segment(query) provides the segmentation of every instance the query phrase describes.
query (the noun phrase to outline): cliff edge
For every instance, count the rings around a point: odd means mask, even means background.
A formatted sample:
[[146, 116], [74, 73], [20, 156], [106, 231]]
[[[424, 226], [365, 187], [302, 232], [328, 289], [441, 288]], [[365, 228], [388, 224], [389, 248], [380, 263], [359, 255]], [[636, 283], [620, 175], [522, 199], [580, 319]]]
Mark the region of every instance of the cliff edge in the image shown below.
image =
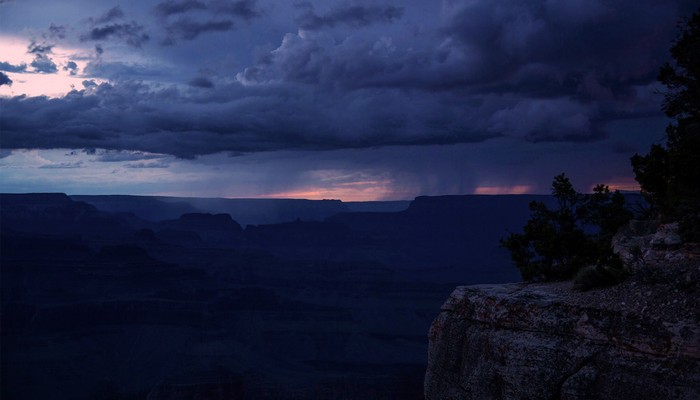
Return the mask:
[[574, 291], [572, 282], [465, 286], [456, 288], [433, 323], [429, 333], [429, 355], [425, 383], [425, 394], [427, 400], [464, 399], [700, 399], [700, 259], [693, 257], [672, 258], [673, 262], [658, 258], [646, 268], [639, 268], [631, 278], [616, 286], [584, 292]]

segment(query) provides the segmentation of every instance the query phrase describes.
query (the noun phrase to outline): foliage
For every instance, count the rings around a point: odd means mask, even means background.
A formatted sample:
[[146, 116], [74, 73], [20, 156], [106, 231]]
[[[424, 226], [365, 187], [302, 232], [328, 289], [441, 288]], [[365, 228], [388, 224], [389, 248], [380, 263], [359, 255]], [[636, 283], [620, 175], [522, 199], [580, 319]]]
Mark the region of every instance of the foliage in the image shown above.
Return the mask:
[[560, 280], [570, 278], [583, 267], [589, 265], [611, 265], [616, 262], [617, 257], [612, 253], [610, 242], [617, 229], [631, 219], [631, 213], [625, 208], [624, 197], [618, 192], [611, 192], [607, 186], [598, 185], [592, 194], [583, 194], [576, 192], [568, 178], [563, 174], [555, 176], [552, 186], [552, 193], [557, 203], [557, 208], [551, 211], [543, 202], [533, 201], [529, 206], [532, 216], [523, 229], [523, 233], [514, 233], [501, 240], [501, 245], [509, 250], [512, 258], [525, 280]]
[[675, 62], [662, 65], [658, 78], [667, 88], [663, 110], [674, 121], [666, 128], [667, 140], [666, 146], [654, 145], [648, 154], [643, 156], [636, 154], [631, 159], [636, 178], [648, 199], [658, 214], [663, 218], [680, 220], [681, 233], [686, 241], [700, 241], [700, 9], [694, 15], [680, 24], [680, 33], [671, 49], [671, 54]]
[[668, 166], [668, 151], [662, 146], [656, 144], [651, 147], [650, 151], [646, 156], [634, 155], [631, 160], [636, 179], [641, 185], [642, 192], [651, 206], [653, 212], [658, 212], [659, 208], [666, 209], [667, 187], [667, 180], [669, 175]]

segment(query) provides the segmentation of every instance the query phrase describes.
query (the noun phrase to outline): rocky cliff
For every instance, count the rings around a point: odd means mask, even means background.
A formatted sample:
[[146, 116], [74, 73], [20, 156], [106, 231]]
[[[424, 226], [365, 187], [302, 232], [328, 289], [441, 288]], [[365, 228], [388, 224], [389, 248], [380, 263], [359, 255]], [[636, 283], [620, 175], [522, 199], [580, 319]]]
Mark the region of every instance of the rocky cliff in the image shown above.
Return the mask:
[[662, 262], [658, 256], [654, 264], [638, 270], [632, 278], [614, 287], [583, 292], [574, 291], [572, 283], [484, 285], [457, 287], [430, 328], [429, 360], [425, 381], [425, 399], [700, 399], [700, 258], [690, 257], [672, 262]]

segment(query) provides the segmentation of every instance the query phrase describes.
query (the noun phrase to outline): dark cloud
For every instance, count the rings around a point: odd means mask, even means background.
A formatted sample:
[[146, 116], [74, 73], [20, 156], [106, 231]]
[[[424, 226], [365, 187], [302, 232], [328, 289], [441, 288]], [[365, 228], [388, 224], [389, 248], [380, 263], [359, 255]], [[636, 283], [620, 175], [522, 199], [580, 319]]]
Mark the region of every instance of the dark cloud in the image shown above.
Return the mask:
[[[80, 41], [96, 41], [112, 39], [120, 40], [133, 47], [140, 48], [144, 44], [149, 41], [150, 37], [145, 31], [145, 27], [134, 21], [128, 22], [114, 22], [124, 19], [125, 15], [119, 6], [115, 6], [100, 16], [88, 18], [91, 28], [80, 36]], [[100, 48], [95, 47], [100, 55]]]
[[22, 63], [18, 65], [14, 65], [7, 62], [0, 62], [0, 71], [12, 72], [17, 73], [21, 73], [26, 72], [27, 66], [27, 65], [28, 64]]
[[207, 89], [214, 88], [214, 83], [210, 80], [204, 77], [197, 77], [195, 78], [194, 78], [188, 82], [189, 85], [194, 87], [207, 88]]
[[88, 18], [92, 25], [96, 25], [108, 23], [118, 19], [122, 19], [124, 16], [124, 14], [120, 7], [121, 6], [115, 6], [104, 13], [98, 17]]
[[[165, 37], [160, 43], [165, 46], [173, 45], [178, 41], [195, 39], [204, 33], [213, 32], [225, 32], [234, 29], [234, 22], [228, 19], [221, 19], [221, 16], [229, 15], [246, 20], [250, 20], [261, 15], [257, 9], [255, 0], [227, 1], [212, 1], [207, 4], [196, 0], [168, 0], [157, 5], [154, 10], [156, 14], [162, 17], [165, 24]], [[184, 16], [176, 21], [166, 20], [169, 16], [188, 13], [192, 11], [205, 11], [220, 18], [205, 20], [201, 20], [202, 14], [197, 19], [192, 16]]]
[[73, 61], [69, 61], [64, 65], [63, 70], [65, 71], [69, 71], [69, 74], [73, 76], [77, 75], [78, 71], [78, 65]]
[[256, 0], [240, 0], [236, 1], [224, 0], [215, 0], [211, 2], [211, 9], [216, 12], [223, 13], [238, 17], [247, 20], [251, 20], [260, 16], [263, 14], [257, 8]]
[[260, 16], [261, 12], [257, 8], [257, 4], [256, 0], [240, 0], [236, 1], [224, 0], [214, 0], [209, 2], [209, 5], [197, 0], [167, 0], [157, 4], [154, 8], [154, 12], [158, 15], [164, 17], [196, 10], [208, 10], [214, 13], [223, 13], [235, 16], [244, 19], [249, 20]]
[[[470, 1], [443, 1], [438, 26], [409, 36], [404, 25], [415, 23], [415, 10], [385, 6], [331, 5], [327, 13], [318, 13], [308, 6], [300, 7], [302, 31], [284, 35], [278, 45], [260, 46], [258, 61], [248, 65], [240, 53], [221, 55], [222, 44], [202, 40], [178, 58], [196, 58], [191, 52], [217, 53], [216, 62], [207, 65], [207, 73], [187, 83], [207, 90], [178, 89], [161, 82], [184, 82], [188, 79], [159, 65], [92, 60], [83, 72], [88, 76], [111, 79], [119, 84], [99, 84], [92, 82], [62, 98], [0, 98], [3, 145], [12, 148], [102, 148], [172, 154], [185, 158], [217, 152], [258, 152], [289, 149], [323, 150], [484, 142], [506, 140], [540, 146], [555, 142], [575, 142], [577, 146], [597, 144], [610, 135], [610, 121], [638, 119], [661, 115], [656, 70], [668, 57], [668, 48], [674, 36], [679, 3], [625, 0], [618, 2], [572, 0], [564, 2]], [[208, 32], [233, 30], [232, 20], [202, 21], [218, 2], [207, 2], [207, 11], [160, 20], [168, 34], [165, 44], [194, 39]], [[617, 151], [609, 142], [603, 150], [611, 154]], [[202, 71], [202, 64], [180, 71]], [[160, 86], [132, 81], [141, 79], [146, 82], [161, 81]], [[390, 24], [400, 18], [406, 18], [406, 24]], [[365, 29], [331, 29], [348, 27], [369, 26]], [[159, 50], [175, 54], [177, 48]], [[122, 23], [118, 20], [105, 23], [109, 26]], [[217, 86], [207, 77], [216, 77]]]
[[290, 33], [285, 36], [280, 46], [262, 58], [259, 64], [246, 69], [238, 76], [242, 81], [262, 83], [280, 81], [322, 85], [347, 90], [372, 87], [377, 88], [397, 88], [435, 90], [443, 88], [452, 90], [459, 89], [457, 82], [468, 70], [467, 61], [462, 57], [455, 56], [441, 62], [432, 50], [422, 50], [402, 51], [398, 49], [391, 38], [385, 37], [378, 38], [374, 42], [351, 36], [340, 42], [331, 41], [324, 35]]
[[162, 43], [164, 45], [172, 45], [178, 40], [192, 40], [204, 33], [211, 32], [220, 32], [232, 30], [234, 26], [233, 22], [229, 20], [214, 20], [202, 22], [188, 19], [182, 19], [170, 24], [166, 27], [167, 37]]
[[[259, 63], [239, 73], [238, 78], [245, 84], [301, 84], [341, 91], [372, 89], [383, 91], [395, 89], [445, 93], [437, 98], [450, 104], [457, 95], [487, 108], [483, 126], [488, 133], [499, 133], [532, 141], [567, 140], [598, 140], [604, 136], [603, 126], [606, 120], [641, 117], [658, 113], [659, 99], [653, 96], [658, 68], [666, 58], [678, 12], [676, 4], [628, 1], [614, 4], [574, 1], [561, 3], [525, 2], [452, 1], [444, 3], [443, 22], [436, 38], [427, 37], [425, 41], [438, 40], [431, 46], [421, 46], [421, 40], [407, 44], [396, 43], [388, 36], [369, 41], [364, 37], [349, 36], [343, 40], [335, 40], [321, 33], [287, 34], [279, 47], [261, 58]], [[321, 22], [315, 24], [307, 21], [310, 27], [323, 26]]]
[[56, 38], [61, 39], [65, 39], [66, 35], [66, 27], [65, 27], [61, 25], [56, 25], [53, 23], [51, 23], [48, 29], [47, 35], [45, 35], [49, 38], [55, 39]]
[[47, 54], [52, 53], [54, 45], [45, 43], [38, 43], [33, 39], [28, 46], [27, 53], [32, 54]]
[[446, 11], [442, 32], [451, 43], [450, 51], [463, 53], [475, 62], [464, 84], [489, 85], [488, 89], [498, 91], [531, 91], [540, 96], [554, 96], [573, 92], [591, 101], [605, 100], [625, 92], [625, 87], [651, 82], [655, 80], [659, 65], [667, 56], [667, 48], [673, 34], [673, 27], [678, 16], [677, 4], [648, 1], [640, 2], [628, 0], [612, 3], [593, 1], [541, 2], [522, 2], [513, 0], [502, 2], [452, 2]]
[[345, 94], [303, 90], [293, 87], [253, 88], [231, 85], [191, 98], [173, 88], [154, 90], [136, 82], [125, 82], [119, 85], [102, 84], [71, 93], [62, 99], [22, 98], [0, 99], [0, 104], [5, 112], [0, 116], [3, 128], [3, 145], [9, 148], [79, 148], [138, 149], [143, 151], [172, 154], [185, 158], [222, 151], [239, 152], [263, 151], [293, 148], [310, 150], [344, 148], [357, 148], [390, 145], [408, 145], [476, 142], [503, 135], [499, 132], [487, 132], [488, 121], [480, 117], [482, 110], [473, 106], [470, 111], [468, 101], [459, 100], [451, 104], [439, 104], [436, 98], [419, 93], [403, 93], [399, 91], [358, 91]]
[[[551, 100], [534, 104], [518, 98], [463, 96], [446, 96], [441, 92], [407, 91], [396, 89], [361, 89], [343, 92], [306, 88], [295, 85], [243, 87], [232, 85], [194, 93], [181, 92], [173, 88], [154, 90], [141, 83], [130, 82], [114, 85], [89, 83], [85, 90], [72, 92], [64, 98], [0, 98], [0, 123], [3, 127], [3, 146], [9, 148], [101, 148], [170, 154], [183, 158], [220, 152], [254, 152], [289, 149], [322, 150], [482, 142], [501, 137], [528, 142], [559, 141], [588, 141], [602, 137], [598, 112], [567, 99]], [[121, 161], [142, 158], [123, 151], [100, 156]]]
[[[261, 62], [245, 70], [241, 76], [249, 81], [266, 82], [277, 80], [348, 88], [365, 87], [389, 87], [447, 91], [467, 90], [471, 93], [517, 94], [531, 98], [550, 98], [573, 97], [582, 102], [632, 102], [641, 87], [655, 82], [658, 67], [667, 57], [667, 47], [673, 37], [673, 27], [678, 16], [677, 4], [656, 2], [627, 2], [602, 5], [595, 2], [570, 1], [562, 3], [513, 1], [502, 3], [482, 1], [446, 1], [442, 23], [436, 35], [424, 35], [408, 43], [394, 36], [375, 36], [370, 40], [366, 37], [351, 36], [341, 39], [324, 37], [319, 32], [303, 35], [288, 34], [278, 49], [261, 58]], [[329, 12], [329, 16], [339, 16], [338, 20], [360, 13]], [[313, 23], [311, 18], [305, 25], [310, 27], [321, 26], [324, 22]]]
[[38, 43], [33, 39], [28, 46], [27, 53], [34, 55], [34, 60], [29, 64], [34, 68], [34, 72], [43, 73], [54, 73], [58, 72], [57, 66], [49, 55], [53, 53], [54, 44], [49, 44], [45, 42], [41, 43]]
[[94, 27], [80, 37], [80, 41], [93, 41], [104, 40], [114, 38], [122, 40], [127, 44], [133, 47], [139, 48], [150, 39], [149, 35], [145, 32], [145, 28], [137, 23], [133, 21], [128, 23], [118, 23]]
[[596, 113], [596, 109], [576, 102], [568, 98], [540, 99], [527, 98], [516, 102], [493, 113], [490, 119], [489, 130], [497, 132], [507, 132], [509, 136], [519, 137], [532, 141], [556, 141], [560, 140], [573, 141], [588, 141], [597, 139], [604, 135], [595, 122], [597, 120], [601, 122]]
[[11, 86], [13, 82], [5, 73], [1, 72], [0, 73], [0, 86], [5, 85]]
[[95, 51], [98, 57], [104, 53], [104, 50], [102, 46], [98, 44], [95, 47]]
[[34, 60], [30, 64], [34, 69], [35, 72], [42, 73], [54, 73], [58, 72], [57, 66], [51, 58], [46, 55], [42, 54], [36, 54]]
[[331, 28], [337, 25], [345, 25], [357, 27], [362, 26], [366, 26], [379, 23], [390, 23], [402, 17], [404, 10], [402, 7], [388, 6], [382, 6], [343, 5], [332, 10], [324, 15], [317, 15], [312, 8], [308, 8], [298, 19], [301, 28], [308, 30], [316, 30], [324, 28]]
[[206, 5], [200, 1], [194, 0], [183, 0], [179, 1], [173, 0], [168, 0], [157, 4], [154, 8], [154, 12], [158, 15], [162, 17], [167, 17], [171, 15], [184, 13], [189, 11], [196, 10], [202, 10], [206, 9]]

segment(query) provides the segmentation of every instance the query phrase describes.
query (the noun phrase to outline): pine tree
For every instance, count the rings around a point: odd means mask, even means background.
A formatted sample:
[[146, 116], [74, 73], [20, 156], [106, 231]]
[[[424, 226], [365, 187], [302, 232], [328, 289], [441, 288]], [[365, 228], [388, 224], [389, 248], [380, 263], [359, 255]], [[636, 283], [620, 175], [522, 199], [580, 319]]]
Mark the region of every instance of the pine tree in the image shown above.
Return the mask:
[[674, 62], [665, 64], [661, 67], [658, 79], [667, 87], [662, 111], [674, 121], [666, 128], [667, 140], [666, 146], [654, 145], [648, 154], [643, 156], [636, 154], [631, 159], [636, 178], [655, 211], [663, 218], [681, 220], [681, 234], [686, 241], [700, 241], [700, 9], [695, 14], [680, 24], [680, 33], [670, 51]]

